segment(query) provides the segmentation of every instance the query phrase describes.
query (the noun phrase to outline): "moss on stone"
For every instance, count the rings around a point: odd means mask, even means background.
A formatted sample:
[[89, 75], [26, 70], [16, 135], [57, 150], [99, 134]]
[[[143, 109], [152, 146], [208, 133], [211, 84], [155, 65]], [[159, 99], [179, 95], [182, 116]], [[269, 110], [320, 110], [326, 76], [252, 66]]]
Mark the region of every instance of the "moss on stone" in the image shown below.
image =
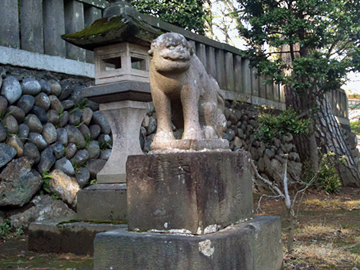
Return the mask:
[[67, 38], [71, 38], [78, 39], [90, 36], [94, 36], [99, 34], [103, 34], [110, 31], [114, 29], [116, 29], [124, 25], [125, 24], [124, 19], [123, 17], [114, 17], [110, 19], [108, 18], [102, 18], [95, 21], [88, 27], [78, 32], [69, 34], [62, 35], [62, 37]]

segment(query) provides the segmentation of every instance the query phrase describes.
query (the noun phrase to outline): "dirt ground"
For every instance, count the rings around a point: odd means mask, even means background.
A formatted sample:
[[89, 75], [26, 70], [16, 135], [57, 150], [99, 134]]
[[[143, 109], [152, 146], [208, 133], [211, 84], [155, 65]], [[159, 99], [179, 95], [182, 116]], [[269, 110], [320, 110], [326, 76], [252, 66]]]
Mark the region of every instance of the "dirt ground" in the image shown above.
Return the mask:
[[[284, 266], [286, 270], [295, 269], [335, 269], [360, 270], [360, 189], [344, 188], [337, 194], [327, 194], [323, 192], [310, 191], [305, 195], [299, 208], [298, 222], [294, 242], [294, 250], [289, 254], [284, 246]], [[77, 256], [73, 254], [39, 254], [27, 251], [27, 238], [25, 234], [7, 239], [0, 239], [0, 269], [93, 269], [93, 258], [89, 256]], [[282, 219], [283, 235], [284, 243], [287, 237], [287, 225], [286, 212], [282, 201], [277, 198], [271, 198], [254, 194], [254, 208], [259, 215], [280, 215]], [[260, 196], [261, 200], [259, 205]]]

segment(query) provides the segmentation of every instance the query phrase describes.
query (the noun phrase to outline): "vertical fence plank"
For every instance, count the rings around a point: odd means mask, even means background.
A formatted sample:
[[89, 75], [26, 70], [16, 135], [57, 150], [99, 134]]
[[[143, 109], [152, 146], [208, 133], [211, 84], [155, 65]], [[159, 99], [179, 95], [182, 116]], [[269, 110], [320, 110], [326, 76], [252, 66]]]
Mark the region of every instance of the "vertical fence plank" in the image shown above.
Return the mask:
[[[73, 33], [84, 29], [85, 24], [84, 23], [84, 8], [83, 3], [74, 0], [70, 0], [65, 2], [65, 33]], [[80, 48], [69, 43], [66, 43], [66, 52], [67, 58], [76, 60], [81, 61], [86, 61], [86, 51]]]
[[207, 72], [212, 76], [215, 78], [216, 78], [216, 67], [215, 52], [215, 48], [211, 47], [208, 47], [206, 53], [206, 57], [207, 59], [206, 64], [207, 62], [206, 68]]
[[218, 82], [221, 89], [226, 89], [226, 83], [225, 64], [225, 59], [224, 52], [225, 51], [217, 49], [215, 53], [216, 63], [216, 70], [217, 78], [216, 76], [217, 82]]
[[230, 91], [234, 91], [234, 59], [233, 61], [234, 57], [233, 54], [229, 52], [226, 52], [225, 55], [225, 63], [226, 81], [226, 90]]
[[189, 42], [191, 45], [193, 49], [194, 54], [196, 54], [196, 42], [192, 40], [189, 41]]
[[[93, 23], [96, 20], [102, 17], [102, 10], [98, 8], [92, 6], [88, 6], [84, 8], [85, 24], [84, 26], [87, 27]], [[94, 63], [94, 53], [91, 51], [87, 50], [86, 53], [86, 61], [90, 63]]]
[[15, 48], [20, 48], [19, 28], [18, 5], [18, 0], [2, 0], [0, 10], [0, 46], [5, 46]]
[[251, 67], [251, 72], [252, 78], [251, 76], [252, 81], [251, 86], [252, 84], [252, 95], [256, 97], [260, 96], [259, 95], [260, 83], [259, 77], [260, 78], [257, 74], [257, 70], [254, 66], [252, 69]]
[[273, 86], [274, 90], [274, 100], [277, 102], [281, 101], [280, 100], [280, 85], [275, 83], [274, 84], [274, 88]]
[[242, 77], [243, 93], [247, 94], [251, 94], [251, 88], [252, 90], [251, 81], [251, 77], [250, 60], [248, 59], [244, 59], [246, 60], [242, 61]]
[[64, 5], [63, 0], [44, 0], [43, 12], [44, 20], [44, 44], [45, 54], [63, 57], [66, 57], [66, 52], [65, 41], [61, 39], [61, 35], [65, 33]]
[[196, 54], [201, 62], [202, 62], [205, 68], [207, 65], [206, 52], [206, 48], [205, 44], [199, 43], [197, 43], [196, 46], [197, 47], [196, 50]]
[[237, 92], [241, 92], [242, 90], [242, 59], [240, 55], [235, 55], [234, 63], [234, 67], [235, 85], [235, 91]]
[[40, 53], [44, 53], [44, 47], [43, 24], [43, 20], [42, 16], [43, 12], [42, 7], [42, 0], [21, 0], [20, 5], [20, 11], [21, 33], [21, 48], [28, 51]]
[[266, 98], [266, 88], [265, 79], [264, 75], [260, 75], [259, 78], [259, 97], [264, 98]]
[[274, 87], [273, 83], [269, 82], [266, 86], [266, 99], [273, 101], [274, 99]]

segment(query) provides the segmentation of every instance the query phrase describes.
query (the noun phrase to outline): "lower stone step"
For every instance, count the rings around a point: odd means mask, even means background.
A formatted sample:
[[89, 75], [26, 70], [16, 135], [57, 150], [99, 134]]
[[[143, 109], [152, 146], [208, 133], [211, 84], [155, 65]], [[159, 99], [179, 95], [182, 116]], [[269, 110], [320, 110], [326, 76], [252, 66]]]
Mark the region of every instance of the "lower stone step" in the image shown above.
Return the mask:
[[42, 253], [72, 253], [80, 255], [92, 255], [94, 251], [93, 241], [97, 233], [119, 229], [123, 229], [127, 228], [127, 224], [123, 224], [96, 222], [82, 222], [70, 217], [70, 218], [53, 219], [36, 222], [31, 223], [29, 227], [29, 250], [32, 251]]
[[168, 270], [172, 269], [181, 270], [232, 270], [236, 269], [243, 270], [282, 270], [282, 259], [281, 226], [279, 217], [259, 216], [250, 221], [233, 225], [214, 233], [202, 235], [186, 235], [146, 232], [130, 232], [123, 228], [118, 230], [97, 234], [94, 243], [94, 270], [111, 269], [122, 269], [141, 270], [145, 269]]

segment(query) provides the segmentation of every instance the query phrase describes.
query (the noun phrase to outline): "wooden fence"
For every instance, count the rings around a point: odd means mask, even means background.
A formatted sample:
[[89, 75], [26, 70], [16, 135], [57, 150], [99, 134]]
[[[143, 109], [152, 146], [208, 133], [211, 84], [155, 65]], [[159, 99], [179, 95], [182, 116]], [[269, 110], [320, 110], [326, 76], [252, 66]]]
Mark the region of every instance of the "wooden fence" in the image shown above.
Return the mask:
[[[106, 0], [0, 0], [1, 5], [0, 12], [0, 45], [24, 50], [36, 53], [62, 57], [79, 61], [93, 63], [93, 53], [67, 43], [60, 38], [62, 34], [76, 32], [91, 24], [95, 20], [102, 17], [103, 11], [107, 4]], [[248, 101], [253, 104], [260, 104], [273, 105], [280, 110], [285, 108], [285, 97], [283, 88], [279, 85], [270, 85], [264, 84], [264, 78], [256, 75], [256, 71], [249, 66], [249, 60], [242, 57], [242, 52], [236, 48], [190, 32], [148, 16], [136, 14], [136, 16], [150, 24], [165, 31], [180, 32], [192, 43], [196, 53], [210, 74], [216, 78], [227, 99]], [[335, 115], [347, 119], [347, 97], [343, 90], [339, 90], [329, 94], [334, 110]], [[127, 12], [136, 12], [130, 8]]]

